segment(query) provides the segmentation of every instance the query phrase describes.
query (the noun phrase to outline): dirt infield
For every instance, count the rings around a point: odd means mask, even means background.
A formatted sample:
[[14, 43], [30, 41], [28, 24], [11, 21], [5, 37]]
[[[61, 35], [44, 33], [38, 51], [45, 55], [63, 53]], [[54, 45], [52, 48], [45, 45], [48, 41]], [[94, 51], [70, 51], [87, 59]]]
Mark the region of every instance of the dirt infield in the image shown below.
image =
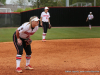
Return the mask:
[[23, 73], [18, 73], [15, 71], [16, 65], [16, 50], [12, 42], [0, 43], [0, 75], [100, 75], [100, 38], [94, 38], [92, 39], [71, 39], [53, 40], [47, 40], [46, 42], [38, 41], [33, 41], [31, 46], [32, 48], [32, 53], [31, 64], [34, 68], [34, 70], [27, 70], [23, 69], [25, 68], [26, 61], [25, 56], [25, 52], [23, 53], [21, 63], [21, 68], [23, 71]]

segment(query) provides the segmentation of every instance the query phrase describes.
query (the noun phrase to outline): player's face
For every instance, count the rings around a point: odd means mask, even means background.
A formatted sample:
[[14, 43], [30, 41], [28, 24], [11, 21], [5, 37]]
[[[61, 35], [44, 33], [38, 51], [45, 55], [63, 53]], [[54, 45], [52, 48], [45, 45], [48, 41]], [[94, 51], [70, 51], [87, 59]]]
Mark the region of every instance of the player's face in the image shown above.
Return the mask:
[[32, 21], [32, 27], [38, 26], [39, 22], [40, 21]]
[[45, 9], [45, 12], [48, 12], [49, 9]]

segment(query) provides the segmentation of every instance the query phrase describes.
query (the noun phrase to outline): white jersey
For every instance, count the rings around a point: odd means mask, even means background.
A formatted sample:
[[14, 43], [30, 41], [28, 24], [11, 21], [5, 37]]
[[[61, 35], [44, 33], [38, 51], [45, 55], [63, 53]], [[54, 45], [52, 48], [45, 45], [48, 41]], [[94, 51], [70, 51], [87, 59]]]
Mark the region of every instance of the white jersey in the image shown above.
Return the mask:
[[24, 23], [22, 26], [21, 25], [18, 29], [19, 33], [19, 37], [25, 39], [30, 38], [30, 36], [34, 34], [38, 29], [38, 25], [37, 27], [36, 25], [34, 29], [31, 28], [29, 22]]
[[89, 14], [88, 17], [89, 20], [91, 20], [95, 17], [94, 16]]
[[49, 12], [46, 13], [44, 12], [41, 13], [42, 21], [45, 22], [50, 22], [47, 20], [51, 17], [50, 16]]

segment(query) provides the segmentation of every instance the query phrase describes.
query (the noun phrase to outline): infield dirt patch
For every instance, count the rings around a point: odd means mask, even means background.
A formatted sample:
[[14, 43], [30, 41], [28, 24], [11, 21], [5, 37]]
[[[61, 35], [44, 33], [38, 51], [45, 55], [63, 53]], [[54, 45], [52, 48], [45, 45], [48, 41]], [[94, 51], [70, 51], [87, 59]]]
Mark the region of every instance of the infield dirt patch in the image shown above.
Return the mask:
[[23, 73], [18, 73], [15, 71], [16, 67], [16, 54], [17, 52], [13, 44], [13, 42], [0, 43], [0, 75], [99, 75], [100, 73], [100, 38], [93, 38], [89, 39], [71, 39], [53, 40], [48, 40], [45, 42], [40, 41], [42, 40], [37, 41], [37, 40], [32, 42], [31, 46], [32, 48], [31, 62], [30, 63], [34, 68], [34, 70], [25, 70], [26, 58], [25, 60], [26, 54], [27, 53], [23, 52], [21, 63], [21, 68], [23, 71]]

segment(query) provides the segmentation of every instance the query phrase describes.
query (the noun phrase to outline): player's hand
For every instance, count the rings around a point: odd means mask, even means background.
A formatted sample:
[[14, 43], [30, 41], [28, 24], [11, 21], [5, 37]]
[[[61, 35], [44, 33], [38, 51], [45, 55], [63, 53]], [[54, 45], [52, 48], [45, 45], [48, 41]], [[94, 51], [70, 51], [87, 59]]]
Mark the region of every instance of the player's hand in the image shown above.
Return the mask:
[[42, 26], [42, 22], [40, 25]]
[[22, 40], [21, 39], [17, 39], [17, 43], [20, 47], [22, 44]]

